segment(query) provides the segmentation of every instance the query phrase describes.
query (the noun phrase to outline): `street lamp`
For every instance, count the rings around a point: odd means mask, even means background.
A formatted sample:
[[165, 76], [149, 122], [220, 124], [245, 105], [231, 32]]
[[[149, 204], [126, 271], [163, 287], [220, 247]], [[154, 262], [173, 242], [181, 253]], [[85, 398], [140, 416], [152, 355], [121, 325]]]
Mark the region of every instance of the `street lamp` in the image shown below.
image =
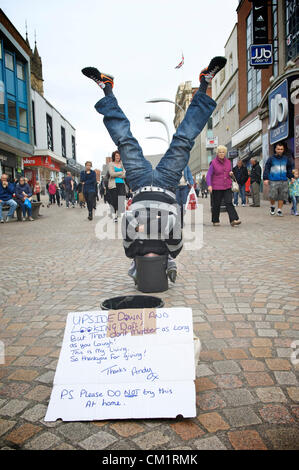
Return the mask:
[[168, 127], [166, 123], [161, 117], [154, 114], [150, 114], [146, 116], [145, 115], [145, 120], [151, 122], [158, 122], [162, 124], [165, 128], [167, 133], [168, 143], [169, 145], [170, 143], [170, 136]]
[[186, 111], [180, 106], [180, 105], [173, 101], [168, 99], [162, 98], [156, 98], [146, 101], [146, 103], [153, 103], [166, 102], [174, 104], [176, 106], [184, 112]]

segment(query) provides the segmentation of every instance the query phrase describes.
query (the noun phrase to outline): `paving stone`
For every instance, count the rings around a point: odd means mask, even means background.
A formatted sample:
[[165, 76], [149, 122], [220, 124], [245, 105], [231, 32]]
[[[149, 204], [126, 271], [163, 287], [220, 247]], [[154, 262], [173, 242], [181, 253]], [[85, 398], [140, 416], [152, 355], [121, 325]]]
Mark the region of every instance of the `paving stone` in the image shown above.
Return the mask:
[[204, 392], [206, 393], [201, 393], [198, 398], [198, 406], [203, 410], [211, 410], [219, 408], [223, 408], [227, 405], [226, 404], [222, 398], [219, 393], [213, 392]]
[[28, 401], [14, 399], [9, 402], [0, 409], [0, 416], [8, 416], [12, 417], [15, 416], [25, 409], [28, 405]]
[[208, 366], [204, 364], [201, 364], [196, 367], [196, 377], [200, 377], [209, 376], [214, 374]]
[[141, 436], [133, 439], [133, 440], [138, 447], [138, 448], [143, 450], [156, 449], [161, 449], [162, 446], [166, 444], [170, 441], [170, 437], [158, 430], [141, 435], [143, 436]]
[[246, 372], [248, 373], [244, 373], [244, 375], [249, 385], [249, 386], [253, 387], [262, 386], [266, 386], [273, 385], [274, 383], [272, 379], [268, 373], [264, 372]]
[[60, 438], [54, 434], [49, 432], [45, 432], [40, 435], [34, 438], [24, 445], [24, 448], [30, 450], [45, 450], [52, 449], [54, 445], [56, 445], [60, 442]]
[[212, 436], [214, 437], [210, 437], [204, 438], [194, 441], [194, 447], [199, 450], [226, 450], [226, 447], [217, 436]]
[[13, 442], [15, 444], [21, 445], [22, 444], [33, 436], [37, 433], [42, 429], [41, 426], [31, 425], [33, 424], [27, 423], [26, 423], [14, 429], [11, 433], [6, 436], [6, 440]]
[[294, 373], [292, 372], [281, 372], [275, 371], [274, 374], [276, 379], [279, 384], [283, 385], [297, 385], [298, 383], [297, 379]]
[[214, 377], [214, 380], [220, 389], [235, 388], [243, 386], [242, 382], [236, 375], [232, 374], [224, 374], [222, 375], [218, 375]]
[[223, 410], [223, 414], [225, 415], [231, 426], [235, 427], [239, 427], [259, 424], [262, 423], [260, 419], [251, 408], [247, 407], [240, 407], [242, 408], [225, 409]]
[[237, 430], [239, 431], [229, 432], [228, 435], [229, 439], [232, 445], [235, 450], [268, 450], [265, 444], [257, 431], [253, 430]]
[[292, 366], [291, 365], [290, 361], [282, 359], [277, 359], [272, 358], [274, 359], [266, 359], [265, 361], [269, 369], [279, 371], [285, 371], [290, 370]]
[[75, 423], [70, 423], [61, 425], [58, 429], [58, 433], [63, 435], [66, 438], [70, 440], [75, 442], [75, 443], [82, 439], [83, 440], [92, 434], [92, 432], [91, 428], [84, 423], [74, 422]]
[[196, 390], [197, 393], [200, 392], [217, 388], [217, 386], [214, 382], [207, 378], [203, 377], [202, 377], [195, 380]]
[[9, 430], [15, 426], [16, 422], [17, 421], [12, 421], [0, 418], [0, 436], [1, 436], [9, 431]]
[[286, 397], [283, 392], [279, 387], [275, 386], [276, 387], [270, 387], [258, 388], [255, 390], [258, 397], [261, 401], [265, 403], [270, 402], [285, 402], [287, 401]]
[[229, 360], [225, 361], [217, 361], [213, 362], [213, 367], [215, 368], [216, 372], [220, 374], [231, 373], [239, 373], [241, 370], [237, 362], [232, 360]]
[[123, 437], [127, 437], [134, 436], [141, 433], [144, 429], [144, 427], [140, 425], [133, 421], [131, 422], [125, 421], [123, 422], [117, 422], [110, 425], [111, 430], [112, 429], [118, 434]]
[[288, 394], [293, 401], [298, 402], [299, 402], [299, 388], [297, 387], [288, 387], [287, 390]]
[[252, 394], [248, 390], [244, 389], [235, 389], [233, 390], [224, 390], [222, 393], [222, 397], [223, 395], [225, 401], [228, 405], [229, 406], [239, 406], [252, 404], [256, 402], [256, 400]]
[[182, 440], [187, 440], [196, 438], [203, 435], [204, 433], [197, 424], [196, 424], [192, 421], [188, 420], [184, 420], [184, 421], [171, 424], [172, 429], [173, 429]]
[[216, 412], [212, 412], [208, 413], [200, 414], [197, 418], [207, 431], [210, 432], [214, 433], [220, 430], [226, 430], [230, 428], [230, 427], [222, 417]]
[[298, 427], [281, 428], [277, 429], [276, 427], [273, 429], [269, 429], [265, 431], [268, 438], [271, 442], [274, 450], [299, 450], [299, 436]]
[[274, 424], [286, 424], [295, 423], [295, 421], [288, 411], [287, 408], [281, 405], [276, 405], [270, 404], [265, 406], [259, 410], [261, 416], [262, 416], [263, 420], [269, 423]]
[[47, 408], [45, 405], [39, 404], [38, 404], [29, 409], [26, 410], [20, 417], [28, 421], [33, 422], [39, 421], [40, 419], [44, 418], [46, 414]]

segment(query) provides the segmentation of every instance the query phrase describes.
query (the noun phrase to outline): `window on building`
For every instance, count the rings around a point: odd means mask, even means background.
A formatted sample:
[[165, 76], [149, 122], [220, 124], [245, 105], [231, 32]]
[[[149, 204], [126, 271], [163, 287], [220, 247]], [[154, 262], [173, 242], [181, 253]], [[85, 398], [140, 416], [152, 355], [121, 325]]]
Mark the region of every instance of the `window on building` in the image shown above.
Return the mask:
[[13, 71], [14, 69], [14, 60], [13, 55], [7, 52], [5, 52], [5, 67], [8, 68], [8, 69]]
[[213, 127], [214, 127], [219, 123], [220, 119], [220, 114], [218, 110], [213, 117]]
[[246, 25], [246, 34], [247, 56], [247, 104], [248, 112], [252, 111], [253, 109], [257, 107], [261, 99], [261, 70], [253, 68], [250, 64], [250, 47], [253, 43], [252, 34], [252, 10], [247, 18]]
[[272, 18], [273, 38], [273, 75], [275, 78], [278, 74], [278, 15], [277, 11], [278, 5], [277, 6], [278, 0], [272, 0]]
[[299, 54], [299, 0], [285, 0], [285, 10], [286, 26], [285, 30], [286, 36], [286, 62], [295, 59]]
[[208, 119], [207, 125], [207, 129], [209, 130], [213, 128], [213, 121], [211, 117]]
[[17, 127], [17, 123], [16, 106], [16, 102], [11, 100], [8, 100], [8, 122], [9, 126], [16, 127]]
[[5, 120], [5, 105], [4, 103], [0, 103], [0, 118], [1, 120]]
[[76, 145], [75, 138], [76, 137], [72, 136], [72, 157], [75, 161], [76, 159]]
[[19, 123], [20, 131], [26, 133], [28, 132], [27, 115], [27, 111], [25, 108], [19, 107]]
[[17, 78], [21, 80], [25, 80], [24, 65], [19, 62], [17, 62]]
[[35, 110], [35, 103], [32, 99], [32, 115], [33, 131], [34, 144], [35, 146], [37, 145], [36, 136], [36, 127]]
[[52, 151], [54, 150], [53, 135], [52, 118], [50, 115], [46, 114], [47, 132], [47, 141], [48, 149], [52, 150]]
[[235, 91], [233, 91], [228, 98], [226, 103], [227, 107], [227, 112], [231, 110], [232, 108], [236, 103], [236, 96]]
[[221, 117], [223, 120], [224, 116], [224, 104], [221, 108]]
[[66, 143], [65, 132], [65, 128], [61, 126], [61, 143], [62, 153], [62, 157], [66, 158]]

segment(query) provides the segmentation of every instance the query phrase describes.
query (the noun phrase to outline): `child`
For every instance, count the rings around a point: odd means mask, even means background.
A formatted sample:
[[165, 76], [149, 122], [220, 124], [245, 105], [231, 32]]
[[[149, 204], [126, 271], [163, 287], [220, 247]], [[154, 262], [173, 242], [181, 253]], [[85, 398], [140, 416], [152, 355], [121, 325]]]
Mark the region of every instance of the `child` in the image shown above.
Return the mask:
[[291, 215], [299, 216], [299, 214], [297, 211], [297, 204], [299, 200], [299, 169], [294, 169], [296, 170], [293, 170], [294, 177], [289, 182], [289, 194], [292, 201], [292, 204]]

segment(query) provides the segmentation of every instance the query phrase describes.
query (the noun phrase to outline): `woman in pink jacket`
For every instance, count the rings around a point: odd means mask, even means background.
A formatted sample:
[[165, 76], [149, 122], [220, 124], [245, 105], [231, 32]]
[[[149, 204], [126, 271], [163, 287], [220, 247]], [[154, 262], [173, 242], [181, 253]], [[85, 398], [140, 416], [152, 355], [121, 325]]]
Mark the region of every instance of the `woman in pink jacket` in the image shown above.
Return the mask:
[[50, 200], [50, 204], [55, 204], [56, 185], [54, 181], [50, 181], [52, 182], [49, 185], [48, 192], [49, 190]]
[[231, 188], [232, 184], [231, 176], [233, 176], [233, 172], [231, 170], [231, 164], [230, 160], [226, 158], [227, 150], [225, 146], [221, 145], [217, 147], [217, 153], [216, 158], [213, 159], [210, 165], [206, 178], [209, 192], [211, 193], [212, 201], [212, 222], [215, 227], [220, 225], [219, 217], [222, 198], [224, 199], [224, 203], [226, 207], [231, 225], [236, 226], [240, 224], [241, 222], [235, 209], [232, 203], [232, 192]]

